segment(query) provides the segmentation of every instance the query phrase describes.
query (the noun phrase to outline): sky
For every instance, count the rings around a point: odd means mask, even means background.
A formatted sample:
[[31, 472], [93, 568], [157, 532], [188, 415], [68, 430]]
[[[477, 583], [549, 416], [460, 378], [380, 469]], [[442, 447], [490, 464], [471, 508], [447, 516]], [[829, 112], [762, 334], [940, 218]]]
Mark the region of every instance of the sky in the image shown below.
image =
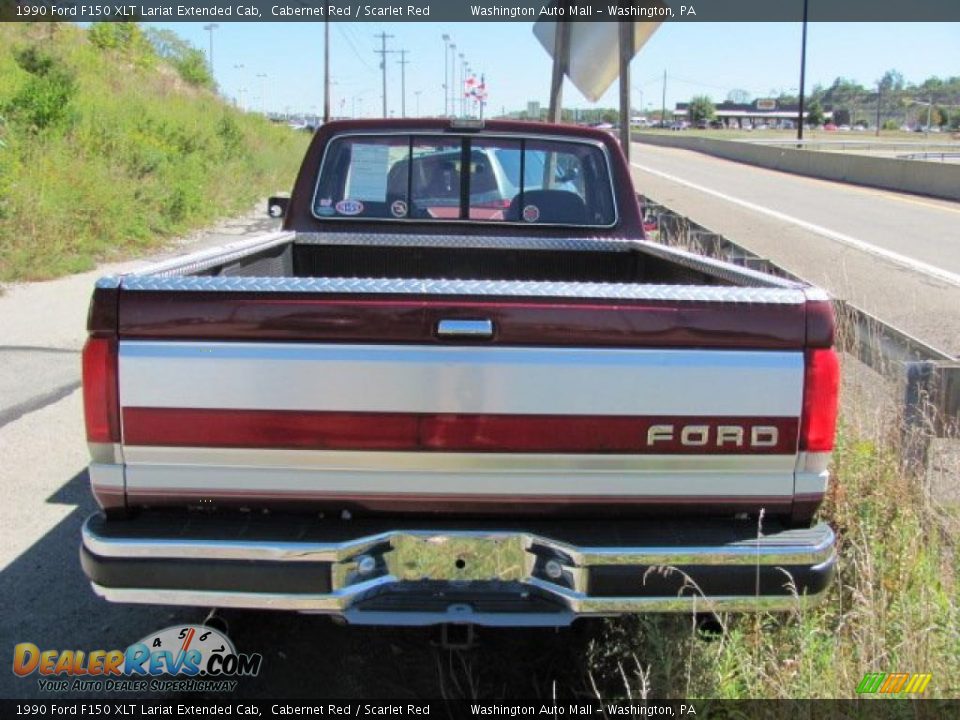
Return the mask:
[[[406, 114], [436, 115], [444, 111], [444, 33], [449, 35], [474, 72], [485, 76], [489, 97], [488, 114], [524, 109], [531, 99], [547, 105], [552, 61], [532, 34], [532, 22], [488, 23], [333, 23], [331, 29], [332, 114], [380, 117], [382, 105], [377, 33], [390, 33], [387, 49], [406, 49]], [[703, 93], [721, 102], [732, 88], [747, 90], [756, 99], [799, 87], [800, 23], [664, 23], [632, 61], [633, 106], [653, 110], [661, 107], [664, 69], [667, 73], [666, 94], [667, 108]], [[323, 97], [323, 23], [221, 23], [213, 33], [214, 73], [222, 94], [239, 100], [247, 109], [283, 112], [322, 112]], [[960, 23], [811, 23], [808, 30], [807, 90], [818, 83], [829, 85], [839, 75], [872, 87], [887, 69], [898, 69], [908, 82], [960, 74]], [[394, 53], [387, 56], [388, 109], [398, 117], [401, 113], [401, 55]], [[201, 23], [144, 23], [148, 27], [167, 27], [209, 53], [209, 35]], [[564, 90], [564, 107], [618, 106], [617, 81], [596, 104], [589, 102], [567, 81]]]

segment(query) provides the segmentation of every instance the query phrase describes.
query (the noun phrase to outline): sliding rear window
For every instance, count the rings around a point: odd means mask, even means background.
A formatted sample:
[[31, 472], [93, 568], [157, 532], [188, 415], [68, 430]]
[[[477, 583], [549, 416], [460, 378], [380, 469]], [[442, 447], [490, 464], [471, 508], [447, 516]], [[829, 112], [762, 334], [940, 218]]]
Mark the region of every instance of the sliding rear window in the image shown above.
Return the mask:
[[402, 222], [457, 221], [607, 227], [617, 222], [607, 157], [601, 146], [592, 143], [474, 136], [424, 135], [369, 136], [352, 135], [332, 139], [325, 152], [313, 204], [313, 214], [320, 219], [351, 219]]

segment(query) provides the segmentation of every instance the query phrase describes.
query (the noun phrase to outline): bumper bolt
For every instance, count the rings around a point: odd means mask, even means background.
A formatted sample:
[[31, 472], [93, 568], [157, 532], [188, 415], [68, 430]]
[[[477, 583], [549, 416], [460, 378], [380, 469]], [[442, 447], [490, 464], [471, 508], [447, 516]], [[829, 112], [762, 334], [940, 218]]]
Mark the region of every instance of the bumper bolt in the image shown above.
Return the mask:
[[562, 566], [558, 561], [551, 559], [546, 562], [544, 566], [544, 572], [549, 579], [555, 581], [561, 579], [563, 574], [563, 570]]
[[367, 555], [362, 555], [357, 558], [356, 563], [357, 572], [363, 576], [371, 574], [376, 569], [376, 561], [374, 557]]

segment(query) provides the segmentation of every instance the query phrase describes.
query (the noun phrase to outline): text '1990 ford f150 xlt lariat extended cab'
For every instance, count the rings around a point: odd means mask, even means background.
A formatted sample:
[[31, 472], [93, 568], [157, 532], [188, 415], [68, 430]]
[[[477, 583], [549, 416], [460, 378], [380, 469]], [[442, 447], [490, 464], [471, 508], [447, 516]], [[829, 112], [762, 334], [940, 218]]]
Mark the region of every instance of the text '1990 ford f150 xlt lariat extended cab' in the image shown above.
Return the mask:
[[92, 300], [83, 374], [91, 485], [101, 509], [83, 528], [81, 561], [95, 591], [109, 601], [218, 607], [267, 608], [331, 614], [358, 624], [566, 625], [578, 617], [652, 611], [788, 609], [825, 591], [836, 563], [833, 531], [812, 521], [827, 487], [837, 408], [838, 370], [831, 305], [822, 290], [647, 242], [627, 163], [612, 136], [576, 127], [509, 122], [463, 125], [440, 120], [333, 122], [317, 131], [292, 190], [282, 231], [98, 281]]

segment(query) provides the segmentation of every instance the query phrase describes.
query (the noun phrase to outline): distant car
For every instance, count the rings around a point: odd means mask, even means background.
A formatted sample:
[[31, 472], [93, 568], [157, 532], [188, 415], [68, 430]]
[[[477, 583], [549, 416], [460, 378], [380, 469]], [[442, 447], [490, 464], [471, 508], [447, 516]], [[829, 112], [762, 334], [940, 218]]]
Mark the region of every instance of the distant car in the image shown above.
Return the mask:
[[837, 127], [837, 130], [843, 132], [847, 132], [851, 131], [851, 126], [846, 124], [844, 124]]
[[724, 129], [725, 127], [723, 121], [719, 120], [711, 120], [708, 126], [712, 129]]
[[706, 130], [709, 126], [709, 122], [705, 119], [701, 119], [703, 120], [698, 121], [696, 125], [697, 129]]
[[690, 126], [688, 122], [684, 121], [677, 121], [670, 124], [670, 129], [676, 131], [686, 130]]
[[829, 132], [834, 132], [838, 130], [838, 126], [832, 123], [827, 123], [823, 125], [823, 130]]

